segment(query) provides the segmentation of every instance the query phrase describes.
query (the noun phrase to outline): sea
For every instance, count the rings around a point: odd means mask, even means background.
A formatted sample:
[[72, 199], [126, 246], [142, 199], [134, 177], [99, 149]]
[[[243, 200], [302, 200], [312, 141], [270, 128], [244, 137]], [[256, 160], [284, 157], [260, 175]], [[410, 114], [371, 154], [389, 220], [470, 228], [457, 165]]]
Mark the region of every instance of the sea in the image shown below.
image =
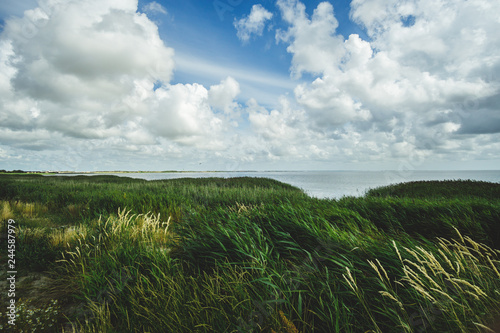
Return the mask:
[[300, 188], [312, 197], [334, 199], [339, 199], [346, 196], [361, 197], [370, 189], [397, 183], [413, 181], [446, 180], [474, 180], [500, 183], [500, 170], [441, 171], [422, 171], [412, 170], [388, 171], [269, 171], [215, 172], [176, 172], [154, 173], [104, 173], [108, 175], [112, 175], [150, 180], [185, 178], [196, 178], [219, 177], [227, 178], [238, 177], [262, 177], [274, 179]]

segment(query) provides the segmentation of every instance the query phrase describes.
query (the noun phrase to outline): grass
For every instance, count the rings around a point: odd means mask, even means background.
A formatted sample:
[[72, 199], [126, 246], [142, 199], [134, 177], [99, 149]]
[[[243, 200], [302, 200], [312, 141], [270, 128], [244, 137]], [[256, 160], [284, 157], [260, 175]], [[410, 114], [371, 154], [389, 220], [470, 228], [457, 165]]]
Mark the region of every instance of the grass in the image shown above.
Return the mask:
[[433, 199], [442, 199], [446, 200], [450, 198], [473, 199], [481, 198], [485, 199], [500, 198], [500, 184], [480, 181], [464, 180], [446, 180], [444, 181], [417, 181], [391, 185], [369, 190], [366, 196], [375, 197], [387, 197]]
[[78, 332], [401, 332], [491, 332], [500, 310], [500, 198], [497, 184], [463, 181], [400, 184], [370, 191], [365, 197], [322, 200], [308, 197], [300, 189], [269, 179], [249, 178], [217, 179], [183, 179], [145, 182], [141, 180], [110, 176], [74, 177], [46, 177], [34, 175], [1, 175], [0, 180], [1, 233], [6, 233], [6, 219], [13, 218], [18, 222], [17, 255], [20, 269], [51, 275], [58, 291], [38, 302], [42, 308], [53, 299], [72, 306], [58, 308], [48, 320]]

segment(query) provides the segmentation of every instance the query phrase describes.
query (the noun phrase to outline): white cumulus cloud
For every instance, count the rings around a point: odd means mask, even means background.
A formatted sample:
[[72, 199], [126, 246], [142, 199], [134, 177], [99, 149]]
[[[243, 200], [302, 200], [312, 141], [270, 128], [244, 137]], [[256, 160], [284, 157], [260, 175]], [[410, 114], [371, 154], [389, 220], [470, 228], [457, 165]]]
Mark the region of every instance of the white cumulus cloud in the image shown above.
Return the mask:
[[262, 36], [266, 21], [270, 20], [273, 16], [273, 14], [267, 10], [261, 5], [257, 4], [258, 5], [253, 5], [251, 11], [249, 15], [238, 20], [235, 19], [234, 25], [237, 30], [237, 34], [238, 38], [244, 42], [248, 42], [251, 37], [254, 34], [258, 36]]
[[[150, 168], [153, 160], [157, 170], [164, 162], [177, 169], [191, 169], [202, 161], [256, 163], [290, 167], [303, 160], [305, 167], [316, 161], [330, 167], [354, 165], [369, 168], [378, 163], [385, 169], [403, 159], [413, 166], [423, 165], [424, 161], [452, 161], [498, 159], [500, 136], [500, 22], [498, 18], [500, 3], [486, 0], [352, 0], [350, 18], [364, 29], [368, 38], [355, 34], [339, 35], [334, 1], [324, 1], [309, 9], [300, 0], [276, 0], [281, 26], [274, 31], [278, 47], [284, 46], [291, 57], [290, 78], [268, 75], [262, 71], [208, 61], [195, 54], [179, 55], [179, 65], [184, 71], [212, 78], [206, 86], [198, 83], [173, 83], [174, 50], [161, 40], [157, 25], [146, 14], [167, 12], [156, 2], [150, 2], [139, 10], [137, 0], [40, 0], [36, 8], [25, 11], [22, 17], [7, 18], [0, 36], [0, 160], [27, 169], [81, 169], [96, 164], [102, 169], [123, 169], [131, 159], [135, 168]], [[261, 5], [254, 5], [249, 15], [234, 21], [238, 36], [244, 42], [262, 34], [274, 15]], [[261, 100], [252, 99], [256, 87], [267, 92]], [[276, 92], [288, 91], [289, 95], [277, 96]]]
[[300, 77], [303, 72], [308, 72], [314, 74], [320, 74], [328, 68], [334, 66], [340, 61], [343, 54], [342, 49], [342, 45], [343, 41], [342, 37], [335, 34], [338, 23], [334, 15], [333, 6], [327, 2], [320, 3], [314, 12], [311, 18], [307, 17], [305, 5], [297, 0], [278, 0], [277, 4], [281, 11], [283, 18], [290, 26], [287, 31], [278, 30], [276, 35], [277, 41], [282, 41], [289, 44], [287, 51], [293, 54], [291, 71], [293, 77]]
[[[170, 154], [179, 145], [196, 149], [216, 149], [225, 145], [224, 130], [230, 123], [238, 105], [234, 100], [240, 91], [239, 82], [229, 77], [208, 89], [199, 84], [170, 84], [174, 68], [174, 50], [165, 45], [159, 35], [157, 25], [144, 14], [137, 11], [137, 0], [117, 1], [112, 0], [60, 1], [42, 0], [37, 8], [25, 12], [24, 17], [8, 19], [0, 38], [0, 136], [2, 144], [26, 151], [53, 151], [68, 147], [81, 147], [83, 142], [87, 142], [88, 156], [73, 160], [67, 168], [75, 169], [82, 163], [98, 156], [97, 151], [112, 150], [131, 152], [143, 151], [156, 156], [161, 153]], [[148, 4], [148, 10], [161, 10], [153, 3]], [[192, 154], [186, 150], [185, 156]]]
[[238, 108], [238, 104], [235, 100], [240, 93], [241, 92], [239, 83], [232, 77], [228, 77], [218, 85], [211, 86], [208, 92], [208, 100], [211, 106], [215, 108], [223, 110], [226, 113], [230, 113]]
[[[351, 18], [365, 28], [371, 40], [364, 40], [354, 33], [346, 39], [336, 31], [338, 24], [331, 2], [321, 2], [309, 18], [304, 4], [297, 0], [277, 0], [281, 15], [289, 25], [288, 29], [277, 31], [277, 40], [288, 44], [287, 50], [292, 56], [291, 76], [298, 77], [305, 73], [313, 77], [312, 81], [298, 85], [294, 90], [296, 102], [304, 108], [310, 123], [309, 129], [330, 133], [341, 144], [345, 129], [357, 134], [361, 139], [350, 136], [349, 141], [358, 142], [357, 146], [343, 152], [344, 156], [367, 156], [378, 147], [385, 147], [397, 158], [409, 153], [423, 155], [434, 152], [434, 157], [449, 155], [458, 157], [475, 143], [468, 134], [487, 134], [500, 133], [498, 102], [500, 98], [500, 58], [495, 55], [500, 47], [498, 11], [500, 4], [481, 0], [461, 1], [442, 0], [438, 1], [418, 0], [409, 2], [374, 0], [352, 0]], [[362, 145], [371, 146], [369, 150], [360, 149]], [[486, 147], [476, 147], [478, 154]]]

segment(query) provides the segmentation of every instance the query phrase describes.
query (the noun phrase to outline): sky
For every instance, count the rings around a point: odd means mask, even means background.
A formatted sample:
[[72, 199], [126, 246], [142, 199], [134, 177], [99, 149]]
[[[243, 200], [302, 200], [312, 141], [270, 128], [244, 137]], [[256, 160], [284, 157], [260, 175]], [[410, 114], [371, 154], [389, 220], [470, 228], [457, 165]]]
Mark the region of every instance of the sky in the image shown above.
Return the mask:
[[243, 170], [446, 170], [500, 169], [500, 0], [350, 0], [327, 1], [271, 0], [157, 0], [3, 0], [0, 4], [0, 169], [80, 171]]

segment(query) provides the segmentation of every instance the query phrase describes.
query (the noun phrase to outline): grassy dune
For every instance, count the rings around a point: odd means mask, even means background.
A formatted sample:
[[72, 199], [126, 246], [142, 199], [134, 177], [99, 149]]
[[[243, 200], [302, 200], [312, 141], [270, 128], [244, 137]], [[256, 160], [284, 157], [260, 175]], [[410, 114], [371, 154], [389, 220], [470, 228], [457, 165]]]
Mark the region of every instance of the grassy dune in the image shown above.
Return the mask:
[[[466, 181], [406, 183], [372, 190], [365, 197], [322, 200], [308, 197], [299, 189], [273, 180], [257, 178], [209, 179], [185, 179], [148, 181], [110, 176], [45, 177], [37, 175], [1, 175], [0, 180], [0, 203], [1, 233], [5, 236], [7, 219], [14, 218], [18, 224], [17, 247], [18, 270], [25, 278], [20, 290], [18, 330], [94, 332], [430, 332], [494, 332], [500, 309], [500, 184]], [[38, 293], [31, 292], [43, 277], [47, 286]], [[34, 323], [34, 312], [42, 319]]]

